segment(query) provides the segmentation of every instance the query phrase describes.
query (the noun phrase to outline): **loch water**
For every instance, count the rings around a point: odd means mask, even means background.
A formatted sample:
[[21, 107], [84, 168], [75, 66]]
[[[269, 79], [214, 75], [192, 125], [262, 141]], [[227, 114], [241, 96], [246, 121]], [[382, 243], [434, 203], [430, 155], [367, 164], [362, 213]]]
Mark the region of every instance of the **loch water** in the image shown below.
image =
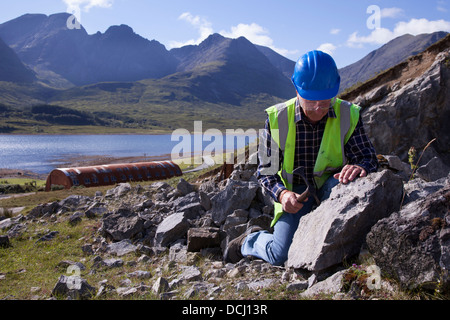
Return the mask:
[[[137, 157], [141, 156], [152, 157], [170, 154], [172, 150], [177, 149], [186, 137], [174, 139], [173, 135], [133, 135], [128, 135], [0, 135], [0, 168], [28, 170], [41, 174], [45, 174], [67, 162], [67, 159], [88, 156], [125, 157]], [[193, 134], [191, 138], [191, 152], [197, 154], [206, 148], [216, 137], [204, 135], [200, 137], [201, 144], [194, 143], [195, 138]], [[246, 144], [251, 143], [257, 137], [246, 137]], [[225, 137], [223, 139], [223, 146], [228, 148]], [[239, 147], [237, 138], [234, 146]]]

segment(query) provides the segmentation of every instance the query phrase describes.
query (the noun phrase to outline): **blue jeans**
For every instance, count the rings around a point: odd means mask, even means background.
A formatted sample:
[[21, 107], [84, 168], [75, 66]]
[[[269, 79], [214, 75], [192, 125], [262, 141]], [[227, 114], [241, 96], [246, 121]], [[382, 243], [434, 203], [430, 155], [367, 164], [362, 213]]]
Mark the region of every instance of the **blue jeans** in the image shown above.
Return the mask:
[[[315, 202], [314, 197], [310, 196], [308, 200], [298, 212], [294, 214], [284, 212], [275, 225], [273, 235], [267, 231], [260, 231], [247, 236], [241, 248], [241, 252], [243, 256], [253, 256], [264, 260], [273, 265], [283, 265], [288, 257], [288, 251], [293, 239], [294, 234], [299, 224], [301, 217], [310, 212]], [[318, 192], [318, 198], [322, 201], [328, 198], [331, 192], [331, 189], [340, 182], [331, 176]], [[293, 191], [300, 194], [306, 190], [306, 186], [302, 185], [293, 185]]]

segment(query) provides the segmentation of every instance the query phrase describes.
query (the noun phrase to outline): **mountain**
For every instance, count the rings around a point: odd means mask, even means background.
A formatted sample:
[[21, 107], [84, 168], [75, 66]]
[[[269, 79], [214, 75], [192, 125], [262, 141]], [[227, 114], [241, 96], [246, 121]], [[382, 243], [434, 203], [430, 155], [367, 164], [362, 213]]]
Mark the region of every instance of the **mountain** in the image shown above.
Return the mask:
[[83, 27], [71, 29], [67, 29], [67, 21], [70, 15], [65, 12], [48, 16], [39, 14], [27, 14], [0, 25], [0, 35], [10, 47], [14, 49], [22, 61], [36, 70], [41, 79], [45, 81], [47, 72], [58, 75], [75, 85], [81, 85], [106, 81], [135, 81], [150, 78], [158, 78], [174, 72], [176, 62], [163, 45], [154, 40], [150, 41], [134, 33], [130, 27], [124, 25], [111, 27], [103, 34], [99, 32], [89, 36]]
[[[10, 132], [23, 130], [28, 133], [31, 126], [45, 127], [56, 123], [42, 122], [45, 117], [28, 113], [27, 108], [37, 105], [57, 106], [64, 111], [64, 119], [70, 119], [78, 111], [88, 113], [94, 122], [127, 129], [138, 128], [158, 131], [192, 127], [193, 121], [202, 120], [205, 128], [257, 128], [262, 126], [265, 118], [264, 108], [295, 96], [295, 92], [290, 80], [295, 63], [266, 47], [255, 45], [243, 37], [230, 39], [214, 33], [200, 44], [169, 50], [155, 40], [150, 41], [138, 35], [127, 25], [112, 26], [103, 33], [88, 35], [83, 27], [71, 29], [66, 26], [70, 14], [61, 13], [52, 15], [27, 14], [0, 25], [0, 35], [6, 44], [0, 47], [0, 61], [10, 61], [15, 53], [15, 63], [3, 63], [3, 68], [21, 64], [21, 71], [7, 71], [8, 77], [0, 85], [0, 102], [12, 110], [17, 110], [16, 118], [0, 119], [0, 124]], [[431, 35], [403, 36], [393, 40], [354, 64], [340, 70], [343, 79], [341, 90], [390, 67], [428, 44], [442, 37], [446, 33], [436, 33]], [[13, 77], [24, 73], [24, 68], [30, 68], [36, 73], [28, 83], [12, 83]], [[34, 120], [28, 121], [29, 114]]]
[[271, 49], [270, 48], [258, 45], [255, 45], [257, 49], [263, 53], [269, 60], [272, 64], [275, 67], [279, 70], [289, 79], [291, 78], [294, 70], [295, 64], [295, 62], [289, 59], [288, 59]]
[[133, 81], [151, 78], [160, 78], [174, 72], [176, 62], [163, 45], [155, 40], [150, 41], [138, 35], [129, 26], [123, 25], [110, 27], [103, 35], [99, 32], [94, 35], [89, 37], [86, 42], [85, 52], [89, 53], [87, 66], [98, 75], [90, 79], [86, 79], [85, 83], [91, 83], [109, 81]]
[[421, 34], [415, 36], [408, 34], [398, 37], [390, 41], [378, 49], [371, 52], [360, 60], [339, 70], [341, 78], [341, 83], [340, 90], [341, 92], [355, 84], [364, 82], [374, 76], [381, 71], [385, 70], [396, 65], [410, 56], [418, 54], [434, 43], [443, 38], [447, 35], [447, 32], [437, 32], [429, 34]]
[[191, 79], [192, 86], [191, 93], [209, 102], [222, 102], [239, 105], [242, 98], [253, 95], [262, 94], [284, 98], [290, 98], [293, 93], [289, 79], [282, 74], [269, 60], [266, 56], [244, 37], [233, 39], [226, 38], [218, 34], [213, 34], [203, 41], [200, 45], [170, 50], [179, 61], [176, 74], [168, 76], [168, 79], [176, 80]]
[[21, 61], [14, 51], [9, 46], [5, 44], [3, 40], [0, 37], [0, 81], [6, 81], [27, 83], [35, 81], [36, 79], [34, 72], [25, 66]]
[[141, 126], [143, 122], [155, 128], [191, 128], [195, 120], [202, 120], [205, 128], [253, 128], [263, 126], [265, 116], [263, 110], [268, 106], [292, 97], [293, 89], [287, 77], [270, 63], [269, 59], [245, 38], [229, 39], [217, 34], [212, 34], [199, 45], [170, 50], [178, 62], [178, 72], [158, 79], [147, 79], [134, 82], [113, 82], [92, 84], [55, 92], [45, 103], [86, 111], [93, 110], [99, 117], [108, 113], [125, 114], [139, 122]]

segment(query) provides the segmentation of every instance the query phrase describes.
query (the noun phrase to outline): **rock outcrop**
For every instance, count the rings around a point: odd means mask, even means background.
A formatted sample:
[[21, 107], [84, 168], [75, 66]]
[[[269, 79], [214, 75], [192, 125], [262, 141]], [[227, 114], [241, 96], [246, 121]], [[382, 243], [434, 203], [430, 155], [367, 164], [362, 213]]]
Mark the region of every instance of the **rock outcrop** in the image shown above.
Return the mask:
[[388, 216], [393, 212], [399, 209], [403, 192], [403, 184], [401, 178], [388, 170], [370, 174], [364, 178], [360, 178], [346, 185], [340, 184], [333, 189], [328, 199], [322, 202], [320, 206], [301, 219], [289, 251], [287, 265], [289, 267], [307, 269], [311, 271], [318, 272], [341, 263], [348, 258], [358, 254], [367, 234], [372, 226], [379, 220]]
[[450, 37], [448, 34], [445, 38], [433, 45], [423, 52], [410, 58], [342, 96], [343, 99], [350, 101], [363, 107], [363, 119], [366, 130], [379, 154], [395, 154], [403, 161], [408, 162], [408, 150], [413, 146], [420, 152], [432, 139], [437, 138], [423, 157], [421, 165], [428, 162], [434, 157], [440, 158], [446, 165], [450, 167], [450, 137], [448, 126], [450, 119]]
[[[377, 264], [383, 271], [398, 280], [402, 286], [409, 289], [422, 288], [430, 290], [438, 290], [443, 293], [448, 293], [450, 289], [450, 277], [449, 273], [450, 265], [450, 174], [448, 177], [432, 183], [422, 183], [421, 191], [424, 196], [410, 202], [399, 211], [379, 221], [371, 230], [367, 237], [367, 245]], [[413, 186], [408, 186], [410, 194], [416, 192]], [[418, 185], [416, 181], [410, 184]]]

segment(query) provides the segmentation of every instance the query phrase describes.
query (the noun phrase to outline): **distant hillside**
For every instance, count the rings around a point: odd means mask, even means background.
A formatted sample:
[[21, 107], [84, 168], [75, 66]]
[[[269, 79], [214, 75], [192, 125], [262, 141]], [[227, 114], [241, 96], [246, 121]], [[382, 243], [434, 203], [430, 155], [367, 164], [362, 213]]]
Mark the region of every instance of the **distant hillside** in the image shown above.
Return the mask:
[[32, 82], [36, 80], [34, 72], [25, 66], [21, 61], [13, 50], [9, 46], [5, 44], [3, 40], [0, 37], [0, 81], [23, 82]]
[[[115, 118], [126, 128], [137, 127], [162, 130], [168, 130], [178, 128], [192, 128], [194, 120], [203, 120], [205, 128], [237, 128], [262, 127], [265, 116], [263, 110], [268, 106], [292, 97], [293, 89], [287, 77], [271, 64], [267, 57], [245, 38], [229, 39], [215, 33], [199, 45], [188, 48], [191, 52], [182, 59], [179, 56], [180, 71], [158, 79], [148, 79], [131, 82], [105, 82], [79, 86], [64, 90], [52, 90], [36, 89], [34, 96], [39, 96], [42, 103], [65, 107], [91, 113], [102, 118]], [[0, 95], [11, 96], [19, 93], [26, 94], [28, 88], [20, 87], [0, 87]]]
[[190, 79], [191, 85], [189, 89], [192, 95], [205, 101], [216, 103], [222, 102], [236, 105], [240, 105], [243, 98], [256, 94], [263, 94], [283, 98], [289, 98], [294, 94], [288, 78], [283, 75], [269, 60], [266, 56], [244, 37], [233, 39], [226, 38], [218, 34], [213, 34], [197, 46], [190, 46], [188, 54], [180, 55], [185, 49], [177, 49], [173, 50], [175, 56], [178, 56], [179, 62], [178, 68], [180, 72], [165, 78], [170, 81], [183, 81]]
[[374, 76], [379, 72], [394, 66], [410, 56], [417, 54], [421, 52], [434, 43], [446, 36], [448, 32], [436, 32], [429, 34], [423, 34], [415, 36], [408, 34], [399, 37], [392, 40], [381, 47], [373, 51], [360, 60], [339, 70], [341, 78], [341, 83], [340, 90], [341, 92], [355, 84], [364, 82]]
[[261, 51], [269, 60], [272, 64], [275, 67], [280, 71], [289, 79], [291, 78], [294, 70], [295, 64], [295, 62], [284, 57], [277, 53], [271, 49], [270, 48], [258, 45], [255, 45], [257, 49]]

